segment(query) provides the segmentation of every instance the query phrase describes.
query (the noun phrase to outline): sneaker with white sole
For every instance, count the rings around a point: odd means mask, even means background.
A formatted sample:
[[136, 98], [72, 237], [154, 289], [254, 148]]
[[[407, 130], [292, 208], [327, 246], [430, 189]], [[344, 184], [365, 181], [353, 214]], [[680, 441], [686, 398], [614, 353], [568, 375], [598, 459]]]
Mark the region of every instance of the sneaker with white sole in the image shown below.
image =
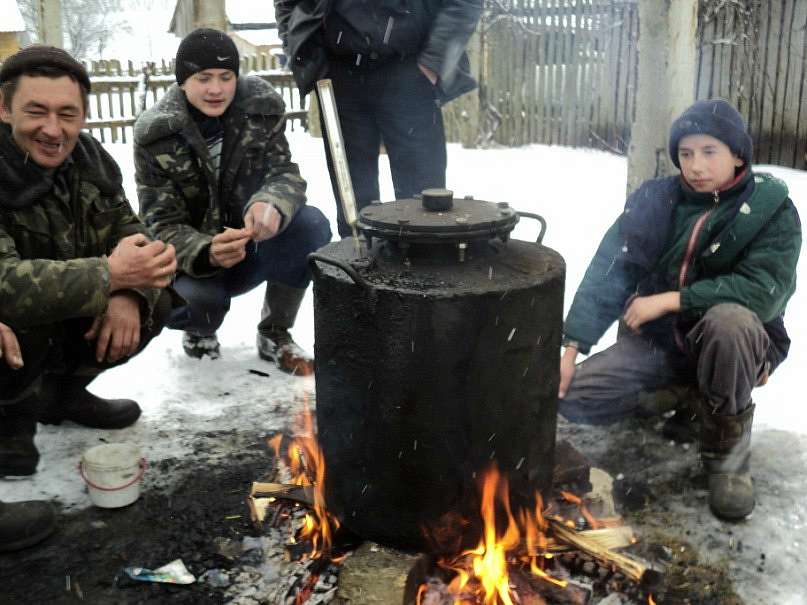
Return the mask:
[[257, 334], [257, 347], [259, 355], [262, 359], [275, 363], [280, 370], [294, 375], [307, 376], [313, 374], [314, 370], [313, 359], [301, 348], [294, 341], [286, 328], [276, 326], [272, 326]]
[[190, 332], [184, 332], [182, 342], [184, 352], [190, 357], [201, 359], [206, 356], [212, 359], [218, 359], [220, 356], [220, 345], [216, 334], [208, 335], [200, 335]]

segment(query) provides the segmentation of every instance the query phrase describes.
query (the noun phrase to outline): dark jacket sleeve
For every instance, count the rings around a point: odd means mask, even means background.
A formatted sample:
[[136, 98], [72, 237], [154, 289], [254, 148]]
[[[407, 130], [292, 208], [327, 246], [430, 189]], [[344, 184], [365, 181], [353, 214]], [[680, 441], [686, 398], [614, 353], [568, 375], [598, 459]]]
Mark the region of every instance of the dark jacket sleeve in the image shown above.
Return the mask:
[[422, 50], [418, 59], [419, 63], [435, 72], [443, 81], [450, 82], [453, 78], [458, 64], [468, 42], [476, 27], [482, 13], [483, 0], [446, 0], [433, 22], [427, 43]]
[[623, 253], [624, 243], [620, 232], [618, 219], [605, 234], [576, 292], [564, 325], [564, 335], [566, 339], [577, 341], [580, 353], [588, 353], [608, 329], [622, 314], [625, 303], [635, 291], [643, 270], [637, 265], [628, 261]]
[[149, 150], [141, 145], [135, 144], [135, 173], [141, 216], [146, 225], [156, 238], [173, 245], [176, 251], [178, 270], [194, 277], [208, 276], [217, 271], [204, 262], [197, 262], [197, 258], [202, 254], [206, 255], [212, 239], [211, 235], [203, 233], [191, 226], [191, 219], [185, 199], [176, 189], [174, 182], [166, 170]]
[[288, 24], [291, 13], [296, 5], [299, 4], [300, 0], [274, 0], [275, 12], [275, 18], [277, 23], [279, 36], [285, 49], [287, 42]]
[[685, 317], [699, 317], [713, 306], [722, 303], [738, 303], [753, 311], [763, 323], [769, 322], [779, 315], [795, 289], [796, 269], [802, 242], [801, 227], [793, 203], [788, 201], [779, 209], [770, 222], [755, 238], [731, 272], [709, 279], [701, 279], [681, 289], [681, 311]]

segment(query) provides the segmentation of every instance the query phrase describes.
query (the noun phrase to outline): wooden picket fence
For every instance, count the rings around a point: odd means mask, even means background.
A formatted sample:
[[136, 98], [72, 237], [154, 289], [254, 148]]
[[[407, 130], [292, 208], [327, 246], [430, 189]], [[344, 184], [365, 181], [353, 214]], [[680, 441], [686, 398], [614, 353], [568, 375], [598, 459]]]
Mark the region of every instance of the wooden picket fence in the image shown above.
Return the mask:
[[[92, 83], [87, 130], [103, 142], [127, 142], [132, 139], [134, 120], [143, 110], [154, 105], [175, 81], [173, 61], [162, 61], [136, 64], [131, 61], [94, 61], [87, 64]], [[296, 122], [306, 126], [307, 110], [305, 99], [301, 99], [290, 72], [280, 68], [274, 55], [263, 54], [259, 56], [242, 56], [240, 73], [252, 73], [269, 81], [283, 96], [287, 109], [286, 116], [294, 128]]]
[[[636, 104], [639, 22], [638, 0], [486, 0], [487, 10], [481, 26], [481, 37], [470, 50], [480, 56], [476, 73], [482, 85], [479, 99], [482, 127], [493, 129], [478, 138], [509, 146], [536, 143], [601, 148], [623, 153], [627, 150]], [[701, 0], [696, 98], [723, 97], [736, 104], [748, 122], [755, 141], [755, 161], [807, 169], [807, 3], [803, 0]], [[459, 141], [459, 135], [449, 131], [449, 137]]]

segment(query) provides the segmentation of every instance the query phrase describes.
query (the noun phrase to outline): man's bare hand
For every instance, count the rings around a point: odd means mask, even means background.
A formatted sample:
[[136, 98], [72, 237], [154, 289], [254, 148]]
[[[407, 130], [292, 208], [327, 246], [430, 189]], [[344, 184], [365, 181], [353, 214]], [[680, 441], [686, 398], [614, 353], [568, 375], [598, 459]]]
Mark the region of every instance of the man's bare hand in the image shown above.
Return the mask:
[[10, 368], [15, 370], [23, 367], [23, 361], [18, 340], [12, 330], [6, 325], [0, 322], [0, 359], [4, 360]]
[[124, 357], [132, 355], [137, 352], [140, 340], [140, 305], [136, 295], [128, 293], [118, 293], [111, 296], [105, 313], [97, 317], [90, 329], [85, 333], [84, 338], [89, 341], [96, 340], [96, 360], [100, 363], [105, 361], [113, 363]]
[[432, 85], [436, 85], [438, 77], [436, 73], [428, 67], [418, 64], [419, 69], [424, 75], [431, 83]]
[[242, 261], [246, 255], [246, 244], [251, 240], [252, 236], [251, 232], [247, 229], [238, 229], [226, 228], [225, 231], [214, 236], [211, 242], [209, 254], [209, 262], [213, 267], [229, 268]]
[[573, 346], [567, 346], [560, 360], [560, 380], [558, 396], [561, 400], [565, 397], [576, 371], [576, 360], [578, 353], [578, 349]]
[[272, 204], [264, 202], [256, 202], [251, 205], [244, 218], [245, 229], [251, 232], [253, 240], [257, 242], [274, 237], [277, 233], [280, 227], [282, 220], [282, 216], [278, 210]]
[[628, 306], [623, 317], [626, 326], [635, 333], [640, 333], [641, 326], [648, 322], [652, 321], [659, 318], [668, 313], [680, 311], [680, 293], [673, 291], [663, 293], [644, 297], [636, 297]]
[[160, 241], [149, 241], [143, 234], [136, 234], [122, 239], [117, 245], [108, 258], [110, 274], [110, 291], [114, 292], [119, 290], [141, 288], [164, 288], [170, 284], [177, 268], [175, 252], [173, 245], [168, 245]]

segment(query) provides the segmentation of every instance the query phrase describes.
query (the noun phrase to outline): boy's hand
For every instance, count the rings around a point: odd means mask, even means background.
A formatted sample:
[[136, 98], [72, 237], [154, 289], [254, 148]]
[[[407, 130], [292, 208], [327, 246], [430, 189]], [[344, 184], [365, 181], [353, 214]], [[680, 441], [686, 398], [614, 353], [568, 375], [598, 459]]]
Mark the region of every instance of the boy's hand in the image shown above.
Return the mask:
[[280, 227], [282, 220], [282, 216], [278, 210], [272, 204], [264, 202], [256, 202], [251, 205], [244, 218], [245, 229], [251, 232], [253, 240], [257, 242], [265, 240], [274, 237], [277, 233]]
[[624, 321], [626, 326], [635, 333], [640, 333], [641, 326], [666, 314], [680, 311], [680, 293], [675, 291], [672, 291], [650, 296], [634, 298], [627, 308], [623, 316]]
[[238, 229], [226, 228], [225, 231], [214, 236], [211, 242], [209, 254], [209, 262], [213, 267], [229, 268], [241, 262], [246, 256], [246, 245], [250, 240], [252, 235], [249, 229]]
[[567, 346], [561, 358], [560, 365], [560, 380], [558, 396], [560, 399], [564, 399], [576, 371], [576, 360], [578, 353], [577, 347], [573, 346]]
[[0, 322], [0, 359], [4, 360], [9, 367], [14, 370], [21, 368], [23, 365], [21, 350], [17, 339], [11, 328]]

